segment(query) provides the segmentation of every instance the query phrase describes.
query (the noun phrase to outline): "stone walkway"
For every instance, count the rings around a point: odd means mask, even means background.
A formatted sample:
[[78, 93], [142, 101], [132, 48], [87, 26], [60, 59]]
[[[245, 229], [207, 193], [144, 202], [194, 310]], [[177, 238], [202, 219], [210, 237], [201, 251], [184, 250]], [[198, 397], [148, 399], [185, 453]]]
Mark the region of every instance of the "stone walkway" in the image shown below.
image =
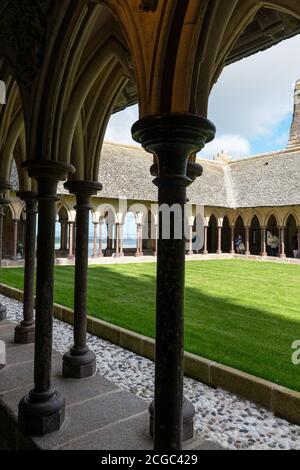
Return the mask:
[[[279, 263], [284, 264], [295, 264], [300, 265], [300, 259], [272, 257], [264, 257], [253, 255], [248, 256], [242, 255], [233, 255], [227, 254], [217, 255], [215, 254], [201, 255], [186, 256], [186, 261], [198, 261], [221, 260], [237, 259], [254, 261]], [[156, 257], [152, 256], [135, 257], [133, 256], [125, 256], [120, 258], [113, 257], [93, 258], [89, 258], [89, 265], [129, 264], [152, 263], [156, 263]], [[24, 265], [23, 259], [18, 261], [2, 260], [2, 267], [20, 267]], [[75, 260], [70, 260], [66, 258], [56, 258], [56, 265], [62, 266], [75, 264]]]
[[[222, 390], [216, 390], [189, 379], [185, 379], [185, 396], [192, 401], [196, 409], [196, 427], [202, 440], [214, 442], [227, 449], [239, 449], [262, 450], [275, 449], [300, 450], [300, 427], [275, 417], [268, 411]], [[130, 352], [96, 337], [88, 335], [88, 345], [97, 355], [97, 371], [107, 379], [123, 389], [132, 393], [143, 399], [149, 404], [153, 398], [154, 368], [153, 363]], [[72, 343], [72, 327], [59, 321], [55, 321], [54, 330], [54, 347], [61, 353], [65, 352]], [[22, 305], [17, 301], [5, 298], [0, 295], [0, 300], [8, 306], [8, 316], [11, 321], [18, 322], [22, 314]]]

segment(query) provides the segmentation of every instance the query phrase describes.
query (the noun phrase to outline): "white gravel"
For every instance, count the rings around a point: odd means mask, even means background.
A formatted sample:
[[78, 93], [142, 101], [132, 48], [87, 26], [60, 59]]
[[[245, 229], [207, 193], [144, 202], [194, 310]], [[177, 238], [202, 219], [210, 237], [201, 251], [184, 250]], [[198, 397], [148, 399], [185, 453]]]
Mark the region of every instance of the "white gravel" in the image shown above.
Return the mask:
[[[300, 450], [300, 427], [275, 417], [272, 413], [250, 402], [241, 399], [234, 395], [219, 389], [215, 390], [191, 379], [185, 379], [185, 395], [194, 405], [196, 409], [195, 427], [203, 439], [218, 443], [227, 449], [268, 450], [272, 449], [283, 450]], [[153, 398], [154, 366], [152, 362], [94, 336], [88, 335], [88, 345], [96, 353], [98, 372], [117, 385], [137, 395], [150, 403]], [[54, 348], [63, 354], [72, 343], [72, 328], [65, 323], [55, 320], [54, 325]], [[8, 319], [16, 323], [22, 318], [22, 304], [14, 300], [8, 299], [0, 295], [0, 302], [7, 304], [8, 312]]]

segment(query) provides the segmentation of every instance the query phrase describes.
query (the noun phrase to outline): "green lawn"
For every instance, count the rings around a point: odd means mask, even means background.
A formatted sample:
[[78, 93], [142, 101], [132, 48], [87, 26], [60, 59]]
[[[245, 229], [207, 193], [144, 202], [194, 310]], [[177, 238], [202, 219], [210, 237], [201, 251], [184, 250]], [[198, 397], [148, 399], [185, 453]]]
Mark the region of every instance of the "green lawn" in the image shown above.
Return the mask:
[[[186, 350], [191, 352], [300, 391], [300, 366], [294, 366], [291, 361], [292, 352], [291, 345], [296, 340], [300, 340], [300, 266], [283, 264], [251, 262], [240, 260], [221, 260], [217, 261], [189, 262], [186, 269]], [[155, 264], [126, 264], [89, 267], [89, 297], [88, 308], [91, 315], [151, 337], [154, 335], [155, 287]], [[55, 301], [72, 308], [74, 267], [56, 267]], [[2, 269], [0, 273], [0, 282], [22, 289], [23, 269]]]

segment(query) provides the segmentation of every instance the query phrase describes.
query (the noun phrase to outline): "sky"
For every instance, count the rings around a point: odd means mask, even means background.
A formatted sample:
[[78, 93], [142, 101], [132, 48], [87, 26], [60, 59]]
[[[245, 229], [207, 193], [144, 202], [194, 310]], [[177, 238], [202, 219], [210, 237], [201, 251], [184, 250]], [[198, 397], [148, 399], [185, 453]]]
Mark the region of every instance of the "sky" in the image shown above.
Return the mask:
[[[300, 79], [300, 61], [298, 60], [300, 47], [300, 35], [299, 35], [267, 50], [225, 68], [210, 96], [208, 118], [213, 121], [217, 128], [216, 139], [203, 150], [201, 156], [210, 159], [223, 150], [233, 158], [243, 158], [248, 156], [282, 149], [286, 147], [292, 118], [293, 106], [293, 94], [295, 81]], [[113, 142], [138, 145], [132, 140], [130, 130], [132, 125], [138, 118], [138, 106], [133, 106], [113, 116], [110, 121], [105, 139]]]

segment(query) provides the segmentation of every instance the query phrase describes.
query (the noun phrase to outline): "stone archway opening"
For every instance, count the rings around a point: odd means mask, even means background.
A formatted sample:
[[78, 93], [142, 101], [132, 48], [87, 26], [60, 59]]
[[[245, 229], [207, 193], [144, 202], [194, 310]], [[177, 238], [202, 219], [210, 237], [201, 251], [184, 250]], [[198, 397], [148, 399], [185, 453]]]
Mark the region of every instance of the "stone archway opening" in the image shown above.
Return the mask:
[[217, 252], [218, 246], [218, 225], [216, 217], [213, 214], [210, 218], [208, 228], [208, 242], [207, 240], [208, 252], [210, 254], [214, 254]]
[[[275, 216], [276, 215], [271, 215], [268, 221], [267, 228], [267, 252], [268, 256], [279, 256], [280, 246], [280, 233], [277, 220]], [[275, 247], [276, 243], [277, 245], [276, 239], [278, 239], [278, 247]], [[272, 237], [273, 239], [273, 244], [272, 241]]]
[[237, 253], [237, 241], [239, 237], [241, 237], [244, 247], [246, 247], [246, 236], [245, 225], [242, 217], [240, 215], [236, 220], [234, 233], [235, 247]]
[[261, 253], [261, 226], [258, 217], [255, 215], [251, 221], [250, 230], [249, 247], [250, 245], [250, 253], [254, 255], [260, 255]]
[[227, 216], [225, 216], [223, 220], [222, 235], [222, 252], [225, 253], [230, 253], [231, 249], [231, 229], [229, 220]]
[[285, 244], [286, 256], [290, 258], [298, 258], [299, 256], [299, 241], [298, 228], [297, 223], [295, 218], [291, 213], [288, 218], [286, 223], [285, 238]]

